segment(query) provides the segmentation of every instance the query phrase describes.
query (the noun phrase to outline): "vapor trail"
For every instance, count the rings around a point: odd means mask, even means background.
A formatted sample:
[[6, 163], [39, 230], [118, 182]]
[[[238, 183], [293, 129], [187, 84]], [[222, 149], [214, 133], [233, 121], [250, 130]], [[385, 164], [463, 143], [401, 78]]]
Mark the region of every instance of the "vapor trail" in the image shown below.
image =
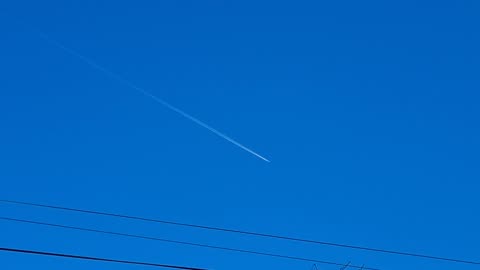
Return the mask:
[[57, 41], [52, 39], [44, 33], [36, 31], [37, 34], [50, 43], [61, 49], [66, 52], [78, 58], [86, 63], [95, 69], [104, 73], [114, 79], [137, 91], [159, 103], [169, 109], [181, 115], [189, 120], [206, 129], [210, 131], [216, 135], [222, 138], [247, 152], [263, 160], [264, 161], [269, 162], [271, 161], [259, 154], [212, 127], [195, 117], [189, 114], [158, 97], [143, 88], [140, 87], [125, 79], [119, 75], [109, 70], [98, 64], [89, 58], [83, 55], [72, 49], [65, 46]]

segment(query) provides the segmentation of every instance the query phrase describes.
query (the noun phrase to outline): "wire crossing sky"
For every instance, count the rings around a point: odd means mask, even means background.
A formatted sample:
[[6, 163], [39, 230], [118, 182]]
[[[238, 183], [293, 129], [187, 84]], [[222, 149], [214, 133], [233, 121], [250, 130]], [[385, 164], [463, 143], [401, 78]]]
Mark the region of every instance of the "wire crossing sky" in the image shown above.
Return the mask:
[[221, 132], [195, 117], [176, 107], [141, 87], [138, 86], [128, 80], [98, 64], [89, 58], [51, 38], [43, 32], [35, 31], [42, 38], [57, 47], [81, 60], [95, 69], [104, 73], [113, 79], [150, 98], [167, 108], [179, 114], [187, 119], [204, 128], [227, 141], [247, 152], [266, 162], [270, 162], [270, 160], [242, 144], [232, 138]]
[[[215, 249], [236, 252], [244, 253], [254, 255], [258, 255], [291, 260], [310, 262], [321, 264], [339, 266], [344, 266], [344, 264], [335, 262], [316, 259], [284, 255], [277, 254], [273, 253], [261, 252], [251, 250], [208, 245], [204, 244], [189, 242], [166, 239], [155, 237], [124, 233], [101, 230], [79, 227], [57, 224], [48, 223], [30, 220], [20, 219], [5, 217], [0, 216], [0, 220], [16, 222], [37, 225], [53, 227], [88, 232], [99, 233], [104, 234], [124, 237], [137, 238], [147, 240], [159, 241], [163, 242], [170, 243], [193, 246], [205, 248]], [[381, 269], [352, 265], [348, 265], [352, 268], [370, 270], [379, 270]]]
[[[360, 246], [314, 240], [297, 238], [285, 236], [246, 231], [224, 228], [207, 226], [155, 219], [111, 213], [103, 212], [81, 209], [71, 208], [60, 206], [49, 205], [0, 199], [0, 203], [4, 203], [15, 204], [38, 207], [83, 213], [106, 216], [150, 222], [182, 226], [217, 231], [228, 232], [261, 237], [272, 238], [290, 241], [302, 242], [344, 248], [353, 249], [404, 256], [443, 261], [457, 263], [476, 265], [480, 265], [480, 261], [476, 261], [460, 259], [434, 256], [416, 253], [412, 253], [393, 250], [390, 250]], [[10, 218], [0, 217], [0, 219], [27, 223], [40, 224], [40, 222], [24, 221]], [[51, 226], [53, 224], [41, 224]], [[314, 260], [306, 259], [312, 261]]]
[[69, 254], [58, 253], [39, 251], [33, 250], [19, 249], [0, 247], [0, 251], [7, 252], [15, 253], [19, 253], [44, 256], [65, 258], [83, 260], [94, 261], [115, 263], [126, 264], [141, 266], [147, 266], [165, 268], [175, 269], [190, 270], [206, 270], [208, 269], [182, 266], [170, 265], [153, 263], [145, 262], [124, 260], [105, 258], [85, 256]]

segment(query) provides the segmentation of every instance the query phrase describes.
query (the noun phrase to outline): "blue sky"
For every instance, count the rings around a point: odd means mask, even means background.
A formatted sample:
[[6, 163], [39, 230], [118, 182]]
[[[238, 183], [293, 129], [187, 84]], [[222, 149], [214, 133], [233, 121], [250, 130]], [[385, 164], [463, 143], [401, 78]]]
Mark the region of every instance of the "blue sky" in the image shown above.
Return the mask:
[[[0, 197], [122, 213], [381, 248], [477, 260], [480, 237], [479, 128], [479, 4], [474, 1], [199, 1], [81, 1], [74, 3], [62, 1], [18, 1], [1, 4], [0, 81]], [[230, 270], [250, 268], [310, 269], [311, 264], [299, 262], [9, 223], [0, 221], [0, 245]], [[0, 205], [1, 216], [24, 218], [270, 252], [357, 264], [384, 269], [472, 269], [476, 267], [334, 248], [245, 237], [14, 206]], [[111, 78], [42, 39], [31, 31], [35, 28], [196, 117], [273, 161], [266, 163]], [[0, 261], [10, 269], [87, 269], [135, 269], [139, 267], [1, 254]]]

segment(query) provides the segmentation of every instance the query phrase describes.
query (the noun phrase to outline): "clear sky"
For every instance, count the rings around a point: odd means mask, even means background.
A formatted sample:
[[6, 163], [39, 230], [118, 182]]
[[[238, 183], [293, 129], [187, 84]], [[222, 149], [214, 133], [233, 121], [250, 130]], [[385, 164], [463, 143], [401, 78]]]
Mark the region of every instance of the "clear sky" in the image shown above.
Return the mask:
[[[365, 246], [475, 260], [480, 260], [480, 182], [480, 139], [479, 18], [479, 1], [171, 1], [3, 1], [0, 8], [0, 199], [12, 199], [92, 209]], [[309, 263], [49, 228], [0, 221], [0, 246], [42, 250], [221, 269], [311, 269]], [[356, 264], [383, 269], [478, 269], [478, 267], [264, 239], [0, 204], [0, 216], [15, 217], [211, 244]], [[197, 118], [268, 159], [269, 164], [234, 145], [38, 37], [32, 29], [36, 29]], [[118, 269], [133, 270], [141, 267], [86, 262], [0, 253], [1, 269]]]

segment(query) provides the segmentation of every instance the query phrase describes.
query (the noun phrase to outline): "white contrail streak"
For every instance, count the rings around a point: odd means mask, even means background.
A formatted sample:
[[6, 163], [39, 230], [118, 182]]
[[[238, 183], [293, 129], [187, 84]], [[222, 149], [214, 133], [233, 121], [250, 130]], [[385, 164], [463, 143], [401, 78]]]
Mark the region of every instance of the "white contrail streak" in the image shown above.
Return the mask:
[[247, 152], [263, 160], [264, 161], [269, 162], [271, 161], [259, 154], [210, 126], [202, 121], [178, 108], [174, 106], [160, 98], [154, 95], [148, 91], [142, 88], [137, 86], [131, 82], [125, 79], [119, 75], [103, 67], [96, 63], [92, 60], [70, 48], [69, 48], [58, 42], [52, 39], [48, 36], [41, 32], [37, 32], [37, 34], [50, 43], [70, 54], [80, 59], [94, 68], [106, 74], [112, 78], [120, 82], [150, 98], [164, 106], [169, 109], [179, 114], [200, 126], [210, 131], [216, 135], [222, 138]]

